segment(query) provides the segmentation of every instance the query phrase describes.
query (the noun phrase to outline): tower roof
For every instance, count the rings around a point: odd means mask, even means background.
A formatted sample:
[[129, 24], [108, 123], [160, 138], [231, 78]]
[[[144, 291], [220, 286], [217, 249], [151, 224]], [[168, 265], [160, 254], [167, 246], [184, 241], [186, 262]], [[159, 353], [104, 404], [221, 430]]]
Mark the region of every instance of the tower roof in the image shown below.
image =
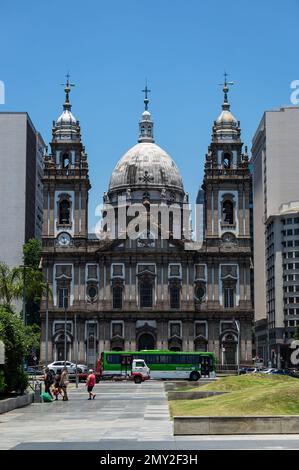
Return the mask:
[[229, 85], [233, 85], [235, 82], [227, 82], [227, 73], [224, 73], [224, 83], [222, 84], [223, 88], [224, 98], [222, 106], [222, 110], [220, 114], [214, 123], [213, 132], [213, 140], [235, 140], [239, 138], [240, 134], [239, 123], [230, 110], [230, 105], [228, 99]]
[[64, 140], [75, 139], [80, 138], [80, 130], [78, 122], [75, 117], [71, 111], [72, 106], [70, 103], [69, 95], [72, 87], [76, 86], [68, 80], [70, 77], [68, 73], [65, 78], [67, 78], [64, 89], [65, 93], [65, 101], [63, 105], [63, 111], [58, 118], [54, 123], [54, 127], [53, 132], [57, 140]]

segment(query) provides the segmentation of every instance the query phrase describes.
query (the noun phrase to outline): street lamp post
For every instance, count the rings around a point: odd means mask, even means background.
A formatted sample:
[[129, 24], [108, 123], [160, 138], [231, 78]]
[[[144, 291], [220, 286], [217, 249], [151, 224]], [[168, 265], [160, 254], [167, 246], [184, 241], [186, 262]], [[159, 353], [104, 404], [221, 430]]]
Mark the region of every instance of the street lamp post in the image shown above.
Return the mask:
[[64, 366], [66, 366], [67, 348], [67, 309], [66, 311], [67, 304], [66, 306], [67, 301], [66, 288], [64, 291]]
[[239, 324], [234, 318], [234, 322], [237, 330], [237, 372], [239, 376], [240, 364], [240, 350], [239, 352], [240, 346], [240, 329]]
[[21, 268], [23, 268], [23, 282], [22, 301], [22, 316], [24, 325], [26, 325], [26, 268], [30, 267], [24, 264], [19, 266]]
[[76, 313], [74, 318], [75, 328], [75, 343], [76, 365], [76, 388], [78, 388], [78, 369], [78, 343], [77, 326], [77, 316]]
[[45, 357], [46, 367], [48, 364], [48, 330], [49, 325], [48, 304], [49, 286], [48, 280], [47, 279], [46, 286], [46, 316], [45, 335]]

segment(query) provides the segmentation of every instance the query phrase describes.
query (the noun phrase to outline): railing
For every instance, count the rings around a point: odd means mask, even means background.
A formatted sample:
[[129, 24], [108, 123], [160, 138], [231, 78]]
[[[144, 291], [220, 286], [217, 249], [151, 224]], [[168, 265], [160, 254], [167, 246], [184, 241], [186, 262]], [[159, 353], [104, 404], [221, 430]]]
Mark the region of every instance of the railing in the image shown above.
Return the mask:
[[[219, 373], [233, 373], [237, 374], [238, 370], [238, 365], [236, 364], [222, 364], [224, 365], [217, 364], [216, 367], [216, 374]], [[254, 367], [254, 365], [250, 364], [240, 364], [239, 366], [239, 370], [240, 369], [244, 367]]]

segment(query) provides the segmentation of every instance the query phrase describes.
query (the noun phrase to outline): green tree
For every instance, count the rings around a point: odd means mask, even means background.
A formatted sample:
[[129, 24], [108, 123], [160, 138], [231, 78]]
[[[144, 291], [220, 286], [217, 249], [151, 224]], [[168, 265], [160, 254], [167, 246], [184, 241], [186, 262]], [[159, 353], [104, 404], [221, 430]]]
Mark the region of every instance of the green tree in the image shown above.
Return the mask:
[[39, 240], [35, 239], [29, 239], [23, 246], [23, 259], [24, 265], [29, 266], [37, 270], [39, 269], [40, 262], [41, 258], [42, 248], [41, 243]]
[[17, 299], [21, 297], [22, 287], [22, 279], [20, 271], [18, 268], [11, 268], [6, 264], [0, 261], [0, 303], [4, 306], [11, 310], [12, 306], [13, 300]]
[[28, 384], [27, 376], [24, 371], [24, 359], [30, 347], [30, 341], [27, 335], [26, 328], [19, 316], [6, 306], [0, 306], [0, 339], [4, 342], [5, 348], [5, 355], [4, 376], [1, 381], [4, 388], [4, 393], [8, 393], [14, 391], [23, 393]]
[[40, 308], [40, 304], [43, 294], [46, 292], [47, 286], [44, 281], [43, 274], [39, 267], [41, 258], [42, 249], [41, 242], [36, 239], [29, 239], [23, 246], [23, 260], [24, 266], [19, 268], [19, 272], [23, 283], [23, 294], [25, 294], [26, 304], [26, 323], [31, 324], [39, 324], [40, 320], [39, 312]]
[[293, 339], [298, 340], [299, 340], [299, 326], [296, 326], [295, 332], [293, 336]]

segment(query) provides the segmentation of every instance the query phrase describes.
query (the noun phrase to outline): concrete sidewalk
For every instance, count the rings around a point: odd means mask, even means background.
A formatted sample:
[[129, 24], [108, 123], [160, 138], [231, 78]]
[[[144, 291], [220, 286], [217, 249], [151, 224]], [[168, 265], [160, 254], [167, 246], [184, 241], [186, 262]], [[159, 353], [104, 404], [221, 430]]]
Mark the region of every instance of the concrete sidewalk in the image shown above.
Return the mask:
[[154, 439], [159, 440], [173, 440], [173, 427], [169, 417], [168, 405], [163, 383], [155, 380], [137, 385], [132, 382], [102, 382], [95, 387], [96, 399], [89, 401], [84, 384], [80, 384], [77, 390], [72, 384], [69, 390], [69, 401], [64, 403], [61, 399], [57, 402], [34, 404], [22, 409], [15, 410], [0, 416], [0, 449], [9, 449], [21, 443], [30, 442], [40, 443], [45, 442], [71, 442], [98, 441], [104, 439], [127, 439], [141, 441]]
[[95, 399], [89, 401], [85, 386], [81, 383], [78, 390], [71, 386], [69, 394], [70, 399], [67, 403], [61, 401], [49, 403], [33, 404], [24, 408], [11, 411], [0, 416], [0, 449], [90, 449], [102, 450], [161, 449], [185, 450], [222, 449], [299, 449], [299, 435], [258, 436], [173, 436], [173, 426], [169, 416], [168, 405], [163, 382], [150, 381], [139, 385], [129, 382], [104, 382], [96, 385], [95, 390], [97, 395]]

